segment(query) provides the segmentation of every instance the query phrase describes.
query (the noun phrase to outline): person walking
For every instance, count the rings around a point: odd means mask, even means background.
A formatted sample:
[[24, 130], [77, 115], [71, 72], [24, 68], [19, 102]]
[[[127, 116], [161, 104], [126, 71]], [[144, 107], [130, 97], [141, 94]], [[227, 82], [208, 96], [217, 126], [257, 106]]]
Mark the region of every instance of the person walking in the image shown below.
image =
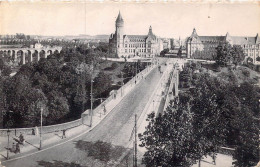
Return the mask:
[[106, 108], [104, 104], [104, 110], [103, 108], [104, 114], [105, 116], [106, 113]]
[[66, 129], [62, 130], [62, 139], [66, 138], [66, 130], [64, 130]]
[[10, 149], [11, 152], [15, 152], [16, 150], [16, 146], [14, 142], [12, 145], [11, 151]]
[[213, 161], [213, 164], [216, 165], [216, 154], [214, 152], [212, 157]]
[[38, 136], [39, 134], [39, 130], [37, 126], [35, 128], [35, 135]]
[[24, 145], [25, 140], [23, 134], [20, 132], [19, 140], [22, 145]]
[[20, 153], [20, 146], [18, 142], [17, 141], [15, 153]]

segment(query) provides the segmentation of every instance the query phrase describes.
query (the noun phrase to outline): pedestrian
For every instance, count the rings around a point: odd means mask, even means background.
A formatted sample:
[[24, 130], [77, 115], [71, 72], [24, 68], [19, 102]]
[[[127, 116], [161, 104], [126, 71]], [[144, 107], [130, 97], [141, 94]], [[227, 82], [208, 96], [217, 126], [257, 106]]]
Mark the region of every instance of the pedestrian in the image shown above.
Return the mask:
[[17, 141], [15, 153], [20, 153], [20, 146], [18, 142]]
[[35, 131], [32, 127], [32, 135], [35, 135]]
[[135, 79], [135, 83], [136, 85], [136, 81]]
[[15, 152], [16, 150], [16, 146], [14, 142], [12, 145], [11, 151], [10, 149], [11, 152]]
[[65, 138], [66, 138], [66, 130], [64, 130], [66, 129], [62, 130], [62, 139]]
[[39, 130], [37, 126], [35, 128], [35, 135], [38, 136], [39, 134]]
[[22, 145], [24, 145], [24, 141], [25, 141], [23, 134], [20, 132], [19, 140]]
[[106, 108], [104, 104], [104, 110], [103, 108], [104, 114], [105, 116], [106, 113]]
[[214, 152], [212, 157], [213, 159], [213, 164], [216, 165], [216, 154]]

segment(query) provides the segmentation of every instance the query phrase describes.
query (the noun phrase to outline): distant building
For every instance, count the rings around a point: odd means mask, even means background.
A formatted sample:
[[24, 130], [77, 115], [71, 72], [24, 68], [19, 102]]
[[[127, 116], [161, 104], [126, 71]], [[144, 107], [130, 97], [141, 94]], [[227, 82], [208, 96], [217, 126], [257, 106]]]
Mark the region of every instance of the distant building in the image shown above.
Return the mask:
[[173, 39], [167, 38], [162, 38], [161, 41], [162, 39], [163, 49], [169, 49], [169, 50], [173, 48]]
[[205, 58], [212, 59], [216, 54], [216, 48], [219, 44], [227, 42], [231, 44], [232, 45], [239, 45], [243, 48], [245, 56], [246, 56], [245, 60], [249, 59], [247, 58], [252, 58], [254, 64], [260, 64], [260, 62], [255, 60], [260, 56], [260, 39], [258, 35], [258, 33], [255, 37], [235, 36], [230, 36], [228, 32], [225, 36], [198, 36], [195, 27], [190, 37], [187, 38], [186, 43], [187, 57], [190, 58]]
[[149, 30], [148, 35], [125, 35], [124, 32], [124, 21], [119, 11], [118, 17], [117, 17], [115, 26], [116, 28], [115, 34], [111, 34], [109, 40], [109, 47], [110, 53], [114, 53], [117, 57], [132, 57], [136, 56], [145, 57], [153, 57], [159, 55], [161, 50], [163, 49], [163, 45], [161, 39], [155, 35], [154, 35], [152, 31], [152, 27], [150, 26]]

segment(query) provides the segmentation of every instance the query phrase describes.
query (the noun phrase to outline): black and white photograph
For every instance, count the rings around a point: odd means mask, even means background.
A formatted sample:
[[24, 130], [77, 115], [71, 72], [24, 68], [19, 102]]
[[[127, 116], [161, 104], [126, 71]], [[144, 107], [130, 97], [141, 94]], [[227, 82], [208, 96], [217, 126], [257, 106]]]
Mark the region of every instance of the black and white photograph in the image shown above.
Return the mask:
[[260, 17], [260, 3], [256, 0], [233, 1], [223, 0], [186, 1], [158, 0], [76, 0], [64, 1], [36, 0], [8, 1], [2, 0], [0, 4], [0, 167], [260, 167]]

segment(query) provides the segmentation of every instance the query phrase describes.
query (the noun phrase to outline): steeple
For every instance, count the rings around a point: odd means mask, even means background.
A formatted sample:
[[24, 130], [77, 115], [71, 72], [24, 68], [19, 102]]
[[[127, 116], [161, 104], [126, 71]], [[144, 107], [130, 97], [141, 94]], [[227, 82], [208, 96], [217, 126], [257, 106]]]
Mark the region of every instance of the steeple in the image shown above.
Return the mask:
[[191, 37], [195, 37], [198, 36], [195, 28], [194, 27]]
[[152, 28], [150, 24], [148, 35], [153, 35]]
[[195, 27], [193, 30], [193, 34], [197, 34], [196, 31]]
[[226, 37], [230, 36], [228, 31], [226, 34]]
[[120, 12], [119, 10], [118, 18], [117, 16], [116, 23], [124, 22]]
[[259, 38], [258, 34], [257, 32], [256, 39], [256, 44], [260, 43], [260, 36]]

